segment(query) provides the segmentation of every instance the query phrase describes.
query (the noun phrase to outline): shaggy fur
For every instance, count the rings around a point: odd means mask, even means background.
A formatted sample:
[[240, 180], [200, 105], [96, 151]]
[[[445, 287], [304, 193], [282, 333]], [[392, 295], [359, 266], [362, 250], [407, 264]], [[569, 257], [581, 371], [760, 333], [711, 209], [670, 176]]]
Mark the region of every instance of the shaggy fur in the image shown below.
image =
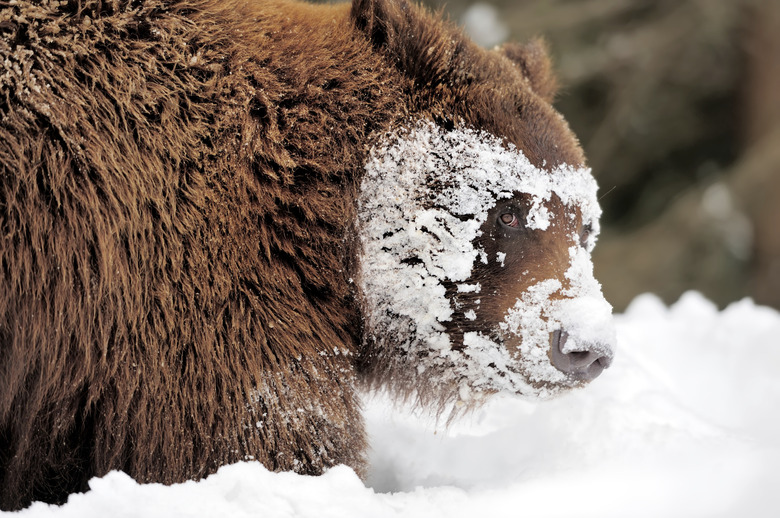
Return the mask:
[[17, 509], [32, 501], [63, 502], [70, 492], [85, 490], [87, 479], [120, 468], [141, 482], [171, 483], [205, 476], [225, 464], [254, 457], [271, 469], [314, 474], [341, 462], [362, 470], [366, 440], [353, 386], [361, 342], [360, 315], [353, 283], [355, 195], [368, 148], [377, 137], [413, 117], [428, 117], [443, 125], [480, 127], [515, 143], [536, 164], [582, 163], [582, 155], [567, 126], [546, 101], [553, 94], [546, 61], [536, 47], [505, 49], [508, 56], [478, 49], [451, 26], [403, 0], [356, 0], [353, 6], [315, 6], [282, 1], [218, 0], [181, 1], [147, 0], [0, 0], [0, 509]]

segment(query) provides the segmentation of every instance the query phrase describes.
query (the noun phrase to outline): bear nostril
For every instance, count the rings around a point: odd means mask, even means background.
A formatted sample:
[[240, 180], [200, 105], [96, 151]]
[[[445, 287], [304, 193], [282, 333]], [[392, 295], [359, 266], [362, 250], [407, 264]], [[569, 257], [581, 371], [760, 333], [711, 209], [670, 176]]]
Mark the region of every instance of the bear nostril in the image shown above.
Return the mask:
[[596, 361], [601, 365], [602, 369], [606, 369], [610, 366], [612, 362], [611, 358], [605, 355], [601, 355]]
[[579, 364], [590, 363], [589, 359], [592, 353], [588, 351], [573, 351], [569, 353], [562, 353], [568, 355], [572, 362], [572, 364]]
[[611, 360], [608, 356], [602, 353], [605, 348], [597, 344], [579, 344], [581, 350], [564, 352], [564, 347], [568, 339], [568, 335], [565, 331], [560, 330], [553, 332], [551, 347], [551, 361], [554, 367], [574, 379], [580, 381], [590, 381], [598, 377], [605, 368], [609, 367]]

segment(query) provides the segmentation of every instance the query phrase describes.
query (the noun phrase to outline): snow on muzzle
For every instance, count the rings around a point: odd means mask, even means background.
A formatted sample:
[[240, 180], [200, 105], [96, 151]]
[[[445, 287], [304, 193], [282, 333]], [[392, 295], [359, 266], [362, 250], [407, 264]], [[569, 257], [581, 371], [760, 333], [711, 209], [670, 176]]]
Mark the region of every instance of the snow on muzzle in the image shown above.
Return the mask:
[[599, 292], [594, 294], [592, 284], [588, 294], [553, 302], [554, 311], [561, 326], [552, 333], [550, 348], [550, 359], [553, 366], [574, 381], [588, 382], [598, 377], [605, 368], [609, 367], [614, 356], [615, 335], [610, 306]]
[[503, 336], [511, 341], [511, 335], [519, 338], [519, 356], [522, 369], [531, 382], [545, 382], [559, 384], [573, 384], [586, 383], [594, 379], [611, 364], [614, 357], [616, 338], [611, 306], [603, 297], [600, 285], [593, 276], [593, 267], [588, 250], [572, 246], [569, 251], [571, 264], [565, 275], [566, 287], [558, 279], [547, 279], [528, 288], [508, 311], [500, 327]]
[[570, 252], [571, 265], [566, 275], [570, 287], [563, 292], [567, 297], [553, 302], [553, 313], [562, 326], [552, 333], [550, 356], [552, 365], [573, 380], [587, 382], [596, 378], [604, 369], [609, 367], [613, 359], [616, 339], [611, 306], [603, 297], [600, 285], [593, 275], [593, 267], [590, 255], [584, 250], [571, 247]]
[[615, 334], [611, 313], [611, 307], [602, 297], [582, 296], [577, 298], [555, 301], [561, 327], [552, 333], [550, 347], [550, 360], [553, 366], [574, 381], [589, 382], [599, 376], [605, 368], [609, 368], [614, 356]]

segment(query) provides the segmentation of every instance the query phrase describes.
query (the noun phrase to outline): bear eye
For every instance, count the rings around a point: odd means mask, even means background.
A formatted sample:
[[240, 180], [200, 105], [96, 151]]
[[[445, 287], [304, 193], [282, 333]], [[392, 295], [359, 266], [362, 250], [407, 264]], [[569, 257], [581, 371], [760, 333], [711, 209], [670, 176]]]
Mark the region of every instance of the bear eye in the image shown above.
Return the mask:
[[588, 240], [592, 232], [592, 224], [588, 224], [583, 226], [582, 230], [580, 232], [580, 245], [584, 248], [588, 248]]
[[513, 213], [504, 213], [499, 216], [499, 219], [503, 225], [514, 228], [518, 227], [520, 222], [516, 215]]

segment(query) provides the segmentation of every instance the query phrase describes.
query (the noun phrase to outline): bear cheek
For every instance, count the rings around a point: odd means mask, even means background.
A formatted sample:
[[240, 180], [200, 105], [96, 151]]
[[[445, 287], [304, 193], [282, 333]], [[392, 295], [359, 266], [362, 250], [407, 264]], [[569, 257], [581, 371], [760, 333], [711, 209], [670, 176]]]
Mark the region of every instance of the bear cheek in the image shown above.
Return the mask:
[[[476, 312], [478, 324], [482, 331], [495, 335], [507, 314], [530, 288], [542, 280], [560, 277], [552, 264], [560, 261], [550, 261], [549, 245], [543, 231], [525, 231], [522, 235], [512, 236], [508, 239], [498, 231], [485, 234], [479, 245], [487, 257], [487, 264], [478, 263], [475, 267], [474, 275], [481, 287]], [[505, 336], [503, 342], [512, 354], [518, 347], [516, 337]]]
[[566, 216], [556, 214], [551, 210], [560, 208], [546, 204], [552, 213], [551, 224], [547, 229], [543, 230], [527, 228], [512, 232], [505, 231], [494, 222], [498, 216], [490, 215], [483, 228], [483, 234], [476, 246], [485, 252], [488, 264], [476, 264], [475, 275], [479, 278], [483, 294], [481, 307], [487, 321], [496, 323], [502, 321], [508, 309], [513, 307], [516, 303], [529, 288], [544, 280], [555, 279], [565, 286], [567, 281], [565, 275], [570, 266], [569, 249], [574, 244], [570, 232], [565, 224]]

